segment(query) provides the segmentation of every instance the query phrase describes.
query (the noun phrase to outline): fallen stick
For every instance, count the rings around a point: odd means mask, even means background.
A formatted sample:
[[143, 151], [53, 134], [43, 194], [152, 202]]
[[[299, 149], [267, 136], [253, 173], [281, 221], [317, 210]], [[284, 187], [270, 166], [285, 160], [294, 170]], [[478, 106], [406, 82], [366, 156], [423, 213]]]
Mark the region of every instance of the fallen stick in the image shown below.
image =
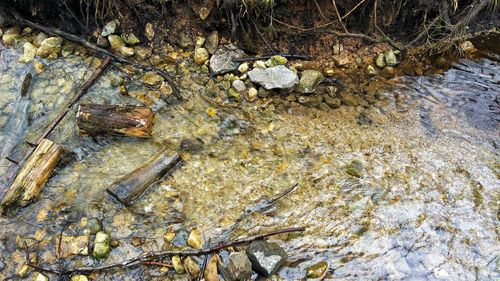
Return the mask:
[[13, 183], [4, 195], [0, 204], [0, 213], [2, 213], [7, 207], [15, 205], [24, 206], [28, 204], [33, 200], [38, 197], [56, 164], [61, 156], [62, 150], [61, 146], [47, 139], [43, 139], [38, 145], [25, 164], [17, 175]]
[[182, 256], [198, 256], [210, 254], [231, 247], [243, 244], [247, 244], [257, 240], [260, 240], [268, 237], [286, 233], [297, 232], [301, 232], [305, 231], [305, 227], [294, 227], [290, 228], [281, 229], [267, 233], [233, 240], [215, 246], [197, 250], [182, 250], [160, 251], [147, 252], [133, 258], [120, 262], [110, 264], [98, 267], [83, 267], [64, 270], [53, 269], [34, 264], [28, 261], [26, 264], [40, 271], [56, 274], [65, 275], [69, 275], [75, 273], [82, 273], [97, 272], [117, 268], [127, 268], [143, 264], [144, 266], [149, 264], [144, 262], [149, 262], [177, 255]]
[[[271, 58], [276, 55], [267, 55], [263, 56], [255, 57], [233, 58], [232, 61], [235, 62], [244, 62], [260, 60], [266, 60]], [[305, 55], [294, 55], [280, 54], [278, 55], [288, 59], [307, 60], [311, 60], [312, 58], [311, 56]]]
[[142, 166], [131, 172], [118, 180], [105, 190], [106, 192], [112, 196], [125, 206], [130, 206], [132, 202], [142, 195], [147, 189], [150, 186], [172, 171], [181, 161], [181, 157], [177, 154], [170, 157], [166, 148], [150, 159]]
[[49, 34], [56, 36], [60, 36], [66, 40], [80, 44], [91, 50], [93, 52], [105, 57], [110, 57], [118, 62], [130, 65], [135, 68], [142, 69], [146, 71], [153, 71], [157, 73], [165, 79], [169, 84], [172, 87], [173, 93], [177, 99], [183, 99], [171, 76], [165, 71], [161, 69], [149, 66], [144, 65], [139, 63], [135, 63], [122, 56], [100, 47], [84, 39], [72, 34], [65, 32], [61, 30], [47, 27], [34, 22], [32, 22], [23, 18], [17, 13], [13, 16], [22, 24], [24, 24], [33, 28], [39, 29]]
[[153, 111], [149, 108], [140, 106], [124, 105], [113, 105], [91, 104], [81, 104], [78, 108], [76, 116], [77, 124], [80, 134], [85, 135], [94, 135], [103, 134], [122, 135], [134, 137], [145, 138], [151, 137], [153, 125]]
[[[27, 161], [28, 161], [40, 143], [50, 135], [50, 134], [66, 115], [70, 111], [72, 107], [88, 90], [97, 80], [104, 72], [111, 62], [111, 58], [107, 57], [102, 61], [100, 65], [95, 71], [92, 75], [77, 91], [75, 95], [46, 128], [39, 138], [32, 145], [31, 143], [29, 147], [23, 158], [19, 162], [18, 160], [18, 165], [15, 169], [12, 174], [12, 178], [17, 178], [19, 174], [20, 169], [22, 169]], [[4, 194], [3, 199], [8, 194]]]

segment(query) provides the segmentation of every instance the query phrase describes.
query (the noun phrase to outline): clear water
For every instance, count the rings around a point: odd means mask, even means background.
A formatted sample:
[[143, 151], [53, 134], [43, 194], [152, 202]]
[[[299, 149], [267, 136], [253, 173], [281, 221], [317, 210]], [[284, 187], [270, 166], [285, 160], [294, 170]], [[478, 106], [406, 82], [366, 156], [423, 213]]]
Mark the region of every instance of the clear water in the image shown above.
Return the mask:
[[[24, 260], [24, 253], [15, 249], [16, 236], [33, 237], [38, 229], [48, 233], [38, 245], [39, 263], [56, 266], [54, 255], [55, 236], [64, 228], [68, 233], [79, 234], [81, 218], [99, 217], [112, 237], [121, 241], [106, 262], [119, 261], [149, 250], [161, 250], [163, 233], [170, 227], [180, 230], [178, 236], [185, 236], [191, 227], [198, 226], [211, 244], [241, 235], [248, 235], [291, 226], [304, 226], [308, 229], [301, 235], [279, 236], [271, 239], [284, 247], [288, 254], [288, 264], [278, 274], [289, 281], [305, 278], [306, 267], [326, 259], [330, 266], [326, 279], [360, 280], [387, 279], [498, 280], [500, 276], [499, 210], [500, 190], [499, 124], [500, 114], [500, 76], [498, 63], [485, 59], [475, 61], [461, 61], [443, 75], [433, 77], [403, 78], [394, 86], [380, 92], [381, 100], [367, 108], [346, 106], [326, 112], [315, 109], [293, 106], [285, 110], [263, 101], [252, 103], [243, 102], [241, 108], [227, 107], [210, 103], [204, 98], [206, 77], [194, 73], [180, 79], [186, 101], [176, 105], [166, 105], [151, 94], [148, 103], [155, 112], [154, 137], [148, 140], [104, 136], [95, 138], [79, 136], [75, 128], [75, 115], [72, 111], [50, 137], [73, 153], [67, 162], [59, 166], [47, 183], [39, 200], [13, 215], [0, 218], [0, 248], [5, 268], [0, 271], [0, 277], [10, 277]], [[22, 79], [31, 66], [17, 63], [18, 51], [1, 47], [0, 52], [0, 143], [11, 144], [1, 152], [19, 158], [24, 147], [23, 140], [33, 140], [73, 94], [83, 75], [90, 75], [87, 62], [76, 56], [48, 62], [43, 73], [33, 75], [28, 108], [19, 96]], [[184, 155], [186, 163], [169, 178], [154, 186], [136, 202], [133, 210], [124, 210], [110, 201], [104, 190], [112, 182], [141, 164], [159, 149], [166, 146], [175, 151], [183, 138], [199, 138], [205, 143], [202, 152]], [[112, 69], [91, 89], [81, 102], [142, 104], [138, 99], [123, 95], [109, 83], [118, 70]], [[271, 197], [298, 182], [298, 188], [279, 202], [273, 212], [254, 214], [244, 219], [236, 230], [227, 238], [227, 231], [248, 206], [252, 206], [264, 196]], [[98, 276], [98, 280], [137, 280], [149, 275], [148, 280], [161, 280], [165, 274], [157, 268], [142, 267]], [[355, 159], [363, 163], [363, 176], [358, 178], [347, 174], [345, 167]], [[85, 257], [66, 262], [78, 265], [99, 265], [97, 261]], [[0, 174], [7, 175], [13, 164], [1, 159]], [[142, 247], [133, 247], [130, 242], [132, 237], [144, 237], [146, 242]], [[128, 89], [148, 92], [144, 85], [130, 80]], [[217, 116], [211, 118], [206, 111], [212, 107], [217, 108]], [[29, 114], [18, 114], [19, 110], [26, 110]]]

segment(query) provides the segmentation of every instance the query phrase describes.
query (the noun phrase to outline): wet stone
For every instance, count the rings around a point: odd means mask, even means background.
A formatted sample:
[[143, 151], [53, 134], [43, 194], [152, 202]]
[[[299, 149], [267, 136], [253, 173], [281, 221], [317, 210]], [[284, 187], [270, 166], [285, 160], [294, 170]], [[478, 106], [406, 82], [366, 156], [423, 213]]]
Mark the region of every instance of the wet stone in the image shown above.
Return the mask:
[[18, 61], [21, 63], [27, 63], [32, 61], [36, 55], [37, 49], [34, 45], [28, 42], [26, 42], [23, 46], [23, 54], [20, 56]]
[[181, 274], [185, 273], [185, 269], [181, 260], [180, 256], [177, 255], [172, 257], [172, 265], [176, 273]]
[[93, 256], [98, 259], [106, 259], [108, 256], [111, 250], [110, 245], [110, 238], [109, 234], [106, 233], [101, 231], [96, 234], [94, 242]]
[[118, 20], [114, 20], [109, 22], [104, 26], [102, 33], [101, 31], [101, 35], [105, 37], [118, 32], [118, 29], [120, 25], [120, 23]]
[[148, 47], [141, 46], [137, 46], [135, 47], [134, 48], [135, 55], [138, 59], [143, 60], [145, 60], [150, 57], [152, 53], [152, 49]]
[[47, 276], [39, 272], [35, 272], [32, 277], [31, 280], [32, 281], [47, 281], [50, 279]]
[[53, 57], [56, 58], [58, 54], [61, 50], [62, 39], [58, 37], [49, 37], [43, 41], [37, 51], [37, 55], [43, 58]]
[[[181, 151], [192, 152], [198, 152], [202, 150], [203, 148], [203, 144], [204, 144], [202, 140], [195, 138], [186, 138], [181, 141], [180, 148]], [[168, 236], [163, 236], [165, 237], [163, 238], [168, 237], [170, 241], [168, 242], [171, 242], [175, 236], [175, 232], [168, 232], [164, 234], [167, 235], [168, 233]]]
[[219, 130], [219, 135], [222, 136], [227, 137], [236, 135], [244, 133], [250, 127], [250, 123], [246, 120], [240, 119], [238, 119], [233, 116], [229, 116], [223, 120], [222, 121], [218, 126]]
[[186, 257], [184, 260], [183, 264], [186, 271], [192, 276], [198, 276], [201, 272], [201, 270], [197, 262], [191, 257]]
[[390, 49], [384, 52], [384, 57], [386, 65], [391, 66], [397, 65], [398, 64], [396, 56], [393, 50]]
[[355, 107], [358, 106], [365, 106], [365, 107], [369, 105], [367, 101], [364, 98], [357, 94], [353, 93], [344, 92], [340, 94], [341, 103], [346, 105], [349, 106]]
[[33, 42], [32, 42], [34, 46], [39, 47], [40, 47], [43, 41], [49, 37], [45, 34], [46, 33], [40, 32], [33, 40]]
[[218, 271], [217, 266], [217, 255], [213, 255], [208, 262], [205, 269], [204, 273], [204, 277], [206, 281], [219, 281]]
[[209, 53], [208, 53], [207, 49], [203, 48], [196, 48], [194, 54], [194, 60], [196, 64], [201, 65], [205, 63], [205, 61], [207, 61], [209, 57]]
[[190, 233], [187, 240], [187, 244], [193, 248], [198, 249], [199, 249], [202, 247], [203, 243], [202, 239], [201, 232], [198, 228], [194, 228]]
[[252, 264], [249, 259], [245, 252], [234, 252], [230, 254], [228, 262], [227, 269], [233, 281], [234, 280], [250, 280], [252, 273]]
[[377, 72], [375, 68], [371, 65], [367, 65], [364, 69], [364, 71], [365, 75], [369, 76], [373, 76], [376, 75]]
[[245, 62], [246, 63], [242, 63], [238, 68], [238, 71], [243, 74], [248, 72], [249, 68], [249, 64]]
[[138, 247], [142, 245], [144, 241], [143, 240], [141, 237], [134, 237], [131, 239], [131, 243], [134, 247]]
[[258, 273], [264, 276], [268, 277], [276, 273], [285, 262], [287, 257], [287, 255], [283, 248], [276, 244], [268, 242], [264, 240], [258, 240], [260, 241], [255, 241], [250, 244], [247, 249], [246, 252], [252, 264], [252, 268]]
[[298, 85], [296, 89], [296, 91], [304, 94], [313, 93], [317, 86], [322, 82], [324, 78], [323, 74], [319, 71], [313, 70], [305, 70], [302, 74]]
[[123, 33], [125, 34], [121, 34], [121, 37], [126, 44], [131, 45], [135, 45], [139, 43], [140, 43], [140, 40], [135, 34], [131, 33]]
[[322, 261], [318, 263], [311, 266], [307, 268], [307, 275], [306, 273], [307, 278], [318, 279], [318, 278], [322, 278], [326, 272], [328, 268], [328, 264], [326, 261]]
[[232, 87], [237, 91], [240, 93], [244, 92], [246, 90], [246, 86], [244, 82], [241, 80], [234, 80], [232, 83]]
[[243, 56], [243, 51], [230, 47], [225, 47], [218, 50], [210, 59], [210, 69], [213, 74], [223, 74], [234, 71], [239, 67], [240, 63], [231, 61], [234, 58], [239, 58]]
[[151, 41], [153, 40], [155, 35], [155, 31], [153, 25], [151, 23], [147, 23], [145, 27], [145, 34], [149, 41]]
[[363, 175], [364, 168], [362, 162], [358, 160], [354, 160], [349, 164], [345, 167], [345, 169], [346, 173], [352, 176], [358, 177], [362, 177]]
[[264, 69], [258, 68], [251, 70], [248, 74], [250, 81], [263, 87], [268, 90], [277, 89], [292, 90], [299, 82], [298, 75], [284, 66], [280, 65]]
[[104, 48], [108, 48], [110, 45], [110, 43], [108, 39], [107, 38], [100, 35], [97, 38], [96, 43], [98, 46]]
[[[90, 239], [89, 235], [77, 236], [70, 236], [62, 235], [60, 242], [61, 247], [60, 248], [61, 258], [65, 258], [77, 255], [88, 255], [89, 253], [88, 247]], [[56, 253], [57, 251], [59, 249], [56, 249]]]
[[332, 96], [324, 96], [323, 100], [329, 107], [334, 108], [339, 108], [341, 104], [341, 103], [340, 99], [331, 97]]
[[380, 53], [375, 56], [375, 65], [379, 68], [384, 68], [386, 65], [384, 57], [384, 54], [382, 53]]
[[134, 49], [126, 46], [125, 42], [123, 40], [120, 36], [116, 35], [110, 35], [109, 34], [108, 39], [111, 45], [111, 48], [116, 52], [125, 57], [129, 57], [133, 55], [134, 55]]
[[71, 281], [88, 281], [88, 277], [84, 275], [78, 274], [77, 275], [73, 275], [70, 280]]
[[219, 35], [217, 31], [212, 31], [207, 37], [204, 45], [207, 50], [208, 50], [209, 54], [214, 54], [217, 50], [217, 49], [219, 42]]
[[396, 71], [394, 67], [390, 66], [386, 66], [380, 73], [381, 76], [385, 78], [390, 79], [394, 77], [395, 77]]
[[305, 106], [312, 107], [316, 107], [320, 105], [323, 99], [321, 95], [313, 95], [311, 96], [301, 96], [298, 98], [298, 102], [303, 105]]

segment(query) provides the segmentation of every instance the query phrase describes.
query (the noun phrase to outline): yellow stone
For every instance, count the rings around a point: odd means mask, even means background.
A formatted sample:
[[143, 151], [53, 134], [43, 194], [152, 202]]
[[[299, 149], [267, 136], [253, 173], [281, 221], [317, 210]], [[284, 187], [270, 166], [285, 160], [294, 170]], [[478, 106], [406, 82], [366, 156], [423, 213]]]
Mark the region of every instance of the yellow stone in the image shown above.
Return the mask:
[[215, 108], [209, 107], [206, 112], [207, 112], [208, 115], [213, 118], [214, 117], [217, 115], [217, 110]]
[[189, 235], [189, 236], [187, 240], [187, 244], [192, 247], [196, 249], [200, 249], [201, 248], [203, 243], [202, 241], [201, 232], [198, 228], [194, 228]]

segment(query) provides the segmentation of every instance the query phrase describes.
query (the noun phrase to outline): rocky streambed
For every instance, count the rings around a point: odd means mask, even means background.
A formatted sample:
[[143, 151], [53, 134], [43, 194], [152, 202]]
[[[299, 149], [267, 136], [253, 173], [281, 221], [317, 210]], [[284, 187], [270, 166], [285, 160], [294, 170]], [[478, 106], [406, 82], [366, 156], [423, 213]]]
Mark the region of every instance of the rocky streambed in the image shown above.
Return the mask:
[[[404, 64], [400, 53], [389, 48], [375, 50], [373, 55], [360, 58], [351, 57], [342, 51], [350, 47], [336, 44], [332, 49], [332, 62], [320, 68], [279, 56], [241, 62], [233, 61], [247, 56], [213, 32], [197, 38], [181, 36], [177, 46], [150, 47], [131, 34], [119, 33], [110, 22], [98, 35], [98, 44], [119, 54], [164, 69], [174, 76], [184, 100], [172, 102], [172, 86], [155, 72], [142, 72], [125, 65], [110, 69], [91, 89], [81, 102], [141, 105], [151, 107], [155, 113], [152, 138], [145, 140], [113, 136], [80, 136], [75, 125], [76, 112], [71, 112], [50, 137], [69, 152], [57, 167], [38, 199], [27, 207], [13, 210], [0, 218], [0, 279], [30, 278], [36, 280], [58, 279], [56, 275], [26, 265], [27, 261], [55, 269], [100, 266], [126, 260], [150, 251], [198, 249], [233, 239], [293, 226], [307, 227], [304, 233], [286, 234], [221, 251], [219, 269], [215, 258], [172, 256], [159, 263], [101, 272], [83, 272], [72, 274], [73, 280], [186, 280], [203, 276], [207, 280], [219, 280], [217, 273], [233, 279], [251, 279], [296, 280], [310, 278], [339, 279], [497, 279], [500, 265], [498, 239], [499, 157], [498, 153], [499, 79], [495, 55], [475, 61], [452, 62], [443, 58], [436, 58], [435, 64], [452, 68], [445, 72], [439, 68]], [[13, 144], [2, 151], [0, 174], [5, 175], [15, 164], [4, 157], [19, 158], [26, 146], [24, 142], [35, 139], [100, 61], [82, 47], [30, 29], [12, 27], [3, 30], [3, 44], [0, 50], [0, 142]], [[155, 184], [130, 208], [124, 209], [106, 195], [105, 190], [112, 182], [139, 166], [164, 147], [181, 152], [185, 163], [169, 177]], [[295, 189], [268, 208], [258, 208], [296, 183]], [[27, 73], [33, 74], [27, 98], [21, 99], [22, 82]], [[145, 37], [154, 37], [155, 27], [146, 25]]]

